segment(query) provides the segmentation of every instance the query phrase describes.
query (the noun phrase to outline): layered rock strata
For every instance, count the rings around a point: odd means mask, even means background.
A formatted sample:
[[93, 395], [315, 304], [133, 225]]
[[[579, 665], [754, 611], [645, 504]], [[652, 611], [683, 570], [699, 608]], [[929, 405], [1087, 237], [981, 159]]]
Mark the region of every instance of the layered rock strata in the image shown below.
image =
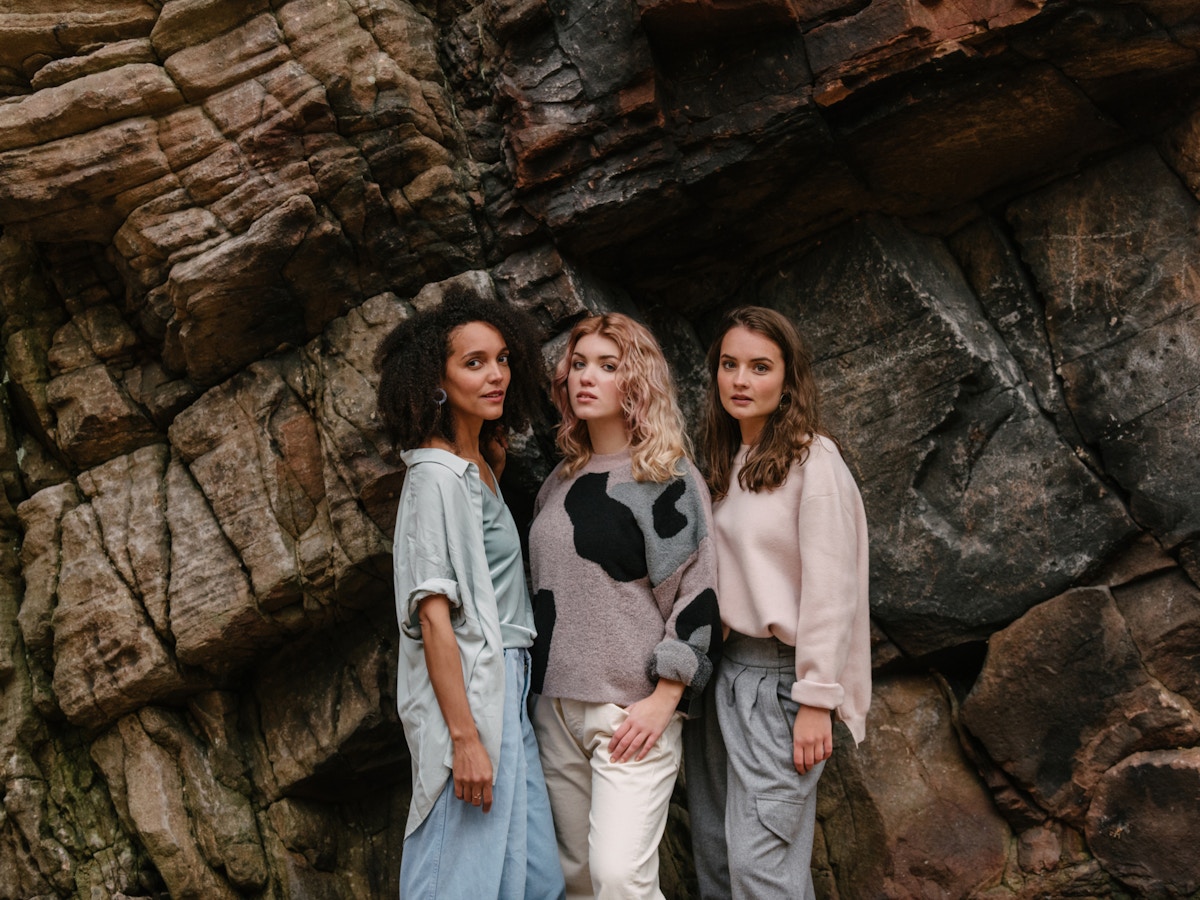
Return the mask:
[[[853, 751], [844, 732], [822, 783], [814, 871], [820, 897], [1179, 897], [1200, 891], [1192, 842], [1200, 733], [1200, 470], [1194, 454], [1200, 411], [1197, 227], [1200, 213], [1200, 2], [1100, 3], [918, 0], [489, 0], [485, 3], [388, 0], [9, 2], [0, 13], [0, 321], [4, 374], [0, 429], [0, 897], [394, 897], [409, 790], [406, 747], [395, 714], [395, 623], [390, 594], [390, 531], [403, 474], [375, 419], [372, 355], [383, 333], [455, 282], [533, 312], [553, 358], [569, 325], [587, 312], [618, 309], [643, 317], [663, 339], [693, 423], [705, 393], [704, 350], [720, 312], [738, 302], [766, 303], [794, 318], [812, 344], [828, 417], [863, 488], [871, 527], [876, 695], [866, 744]], [[554, 452], [545, 426], [513, 438], [505, 492], [523, 522]], [[663, 855], [664, 890], [674, 898], [694, 891], [684, 791], [678, 791]]]

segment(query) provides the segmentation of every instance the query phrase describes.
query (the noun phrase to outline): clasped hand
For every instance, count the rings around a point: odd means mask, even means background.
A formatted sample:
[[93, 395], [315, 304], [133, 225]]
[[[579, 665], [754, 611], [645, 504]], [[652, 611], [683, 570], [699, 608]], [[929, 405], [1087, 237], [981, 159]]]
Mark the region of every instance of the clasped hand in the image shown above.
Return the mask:
[[628, 760], [640, 761], [652, 749], [671, 721], [684, 690], [683, 683], [661, 678], [654, 691], [648, 696], [626, 707], [627, 717], [614, 733], [609, 743], [610, 759], [619, 764]]

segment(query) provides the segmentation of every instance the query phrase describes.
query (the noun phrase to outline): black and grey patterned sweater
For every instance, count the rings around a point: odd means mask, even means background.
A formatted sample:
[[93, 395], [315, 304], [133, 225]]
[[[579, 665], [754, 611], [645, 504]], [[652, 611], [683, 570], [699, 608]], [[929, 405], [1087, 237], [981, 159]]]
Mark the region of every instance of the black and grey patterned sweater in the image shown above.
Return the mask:
[[536, 637], [533, 652], [532, 690], [542, 695], [625, 706], [651, 694], [659, 677], [680, 681], [687, 685], [680, 708], [686, 711], [705, 685], [720, 652], [721, 630], [716, 591], [716, 562], [708, 492], [696, 468], [687, 462], [685, 474], [664, 483], [633, 481], [630, 452], [595, 456], [570, 479], [560, 478], [561, 465], [553, 471], [539, 492], [529, 539]]

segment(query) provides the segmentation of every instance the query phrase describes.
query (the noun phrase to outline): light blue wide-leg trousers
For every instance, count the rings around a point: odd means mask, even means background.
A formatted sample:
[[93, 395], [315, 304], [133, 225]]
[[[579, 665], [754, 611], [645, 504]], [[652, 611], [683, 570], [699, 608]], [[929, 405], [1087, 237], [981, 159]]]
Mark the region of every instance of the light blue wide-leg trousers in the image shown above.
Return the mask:
[[505, 650], [506, 685], [501, 753], [493, 791], [493, 805], [489, 812], [456, 798], [451, 777], [423, 823], [404, 841], [400, 880], [400, 900], [560, 900], [564, 895], [564, 885], [549, 802], [535, 737], [527, 712], [530, 666], [529, 652], [523, 648]]

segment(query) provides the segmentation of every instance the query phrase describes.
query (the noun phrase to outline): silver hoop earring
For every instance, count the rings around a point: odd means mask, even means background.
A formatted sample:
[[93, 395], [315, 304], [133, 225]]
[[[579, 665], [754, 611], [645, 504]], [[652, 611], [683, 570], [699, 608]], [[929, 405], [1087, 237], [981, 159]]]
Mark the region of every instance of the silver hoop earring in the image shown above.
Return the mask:
[[791, 398], [790, 393], [784, 392], [781, 396], [778, 406], [781, 409], [787, 408], [791, 402]]
[[440, 387], [434, 392], [434, 401], [439, 407], [445, 404], [448, 398], [446, 391]]

